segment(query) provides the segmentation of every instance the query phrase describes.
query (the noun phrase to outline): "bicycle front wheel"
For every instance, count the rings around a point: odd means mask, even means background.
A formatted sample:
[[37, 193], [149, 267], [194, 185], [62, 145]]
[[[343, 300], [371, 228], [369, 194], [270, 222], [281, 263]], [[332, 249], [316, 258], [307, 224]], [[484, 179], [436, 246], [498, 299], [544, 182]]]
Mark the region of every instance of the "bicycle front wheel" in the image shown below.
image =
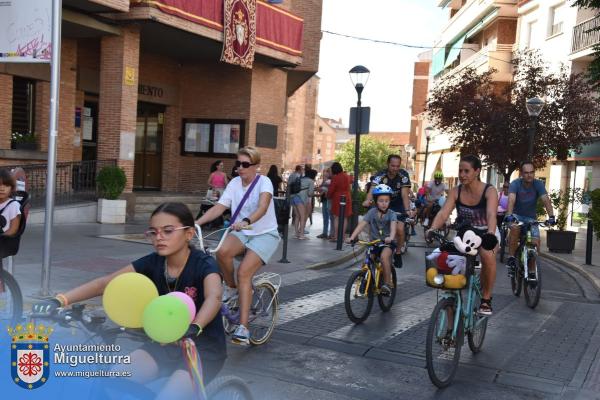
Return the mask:
[[266, 282], [264, 282], [254, 287], [249, 319], [250, 342], [254, 345], [261, 345], [268, 341], [272, 334], [275, 326], [278, 315], [278, 299], [274, 286]]
[[530, 265], [529, 269], [537, 270], [537, 281], [530, 281], [523, 278], [524, 286], [523, 292], [527, 306], [533, 309], [538, 305], [540, 299], [541, 293], [541, 271], [539, 267], [535, 258], [530, 258]]
[[514, 273], [512, 277], [510, 278], [511, 282], [511, 286], [512, 292], [515, 296], [519, 297], [521, 292], [523, 280], [523, 268], [521, 264], [521, 260], [520, 251], [518, 251], [516, 257], [516, 264]]
[[224, 376], [215, 379], [208, 385], [206, 390], [208, 399], [213, 400], [252, 400], [253, 398], [251, 391], [245, 382], [240, 378], [233, 376]]
[[506, 230], [507, 229], [503, 228], [500, 231], [501, 235], [500, 250], [500, 260], [503, 264], [505, 260], [506, 246]]
[[464, 335], [462, 318], [459, 319], [456, 336], [452, 337], [454, 326], [454, 316], [461, 310], [457, 310], [453, 299], [446, 298], [439, 301], [433, 311], [431, 317], [429, 324], [426, 341], [426, 362], [428, 374], [433, 384], [439, 388], [447, 387], [452, 381], [456, 373], [458, 367]]
[[[391, 289], [391, 293], [389, 296], [385, 296], [380, 293], [378, 295], [378, 302], [380, 307], [383, 312], [388, 312], [391, 308], [394, 302], [396, 294], [397, 286], [397, 277], [395, 268], [391, 268], [392, 276], [392, 281], [393, 285]], [[381, 274], [379, 280], [378, 287], [380, 288], [384, 281], [383, 274]]]
[[4, 324], [10, 324], [12, 327], [21, 321], [23, 309], [23, 300], [20, 288], [13, 276], [6, 271], [0, 268], [0, 320]]
[[354, 272], [347, 281], [344, 297], [345, 309], [349, 319], [356, 324], [359, 324], [365, 321], [368, 317], [371, 311], [373, 303], [373, 282], [367, 278], [371, 275], [369, 271], [360, 270]]

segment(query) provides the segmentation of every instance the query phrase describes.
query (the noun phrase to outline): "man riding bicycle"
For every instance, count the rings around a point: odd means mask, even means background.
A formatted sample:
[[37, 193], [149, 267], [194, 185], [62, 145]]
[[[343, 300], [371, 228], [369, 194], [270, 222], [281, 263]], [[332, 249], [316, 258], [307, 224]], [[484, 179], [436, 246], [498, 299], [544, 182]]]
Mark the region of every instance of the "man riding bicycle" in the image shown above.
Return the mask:
[[[401, 156], [394, 154], [388, 156], [387, 163], [387, 169], [379, 172], [371, 178], [373, 184], [371, 190], [367, 193], [367, 197], [363, 204], [364, 207], [370, 207], [374, 205], [373, 196], [373, 190], [377, 185], [382, 184], [389, 186], [393, 192], [389, 208], [398, 214], [398, 221], [404, 222], [407, 215], [414, 218], [414, 212], [410, 210], [410, 206], [409, 193], [411, 185], [410, 179], [407, 171], [401, 168]], [[396, 224], [397, 241], [397, 245], [394, 256], [394, 265], [397, 269], [402, 267], [402, 258], [400, 253], [405, 241], [405, 232], [404, 223]]]
[[[508, 205], [504, 222], [511, 223], [517, 220], [525, 223], [537, 221], [536, 212], [536, 205], [539, 198], [541, 198], [543, 202], [549, 217], [548, 224], [555, 225], [555, 219], [553, 209], [544, 184], [541, 180], [535, 179], [535, 167], [531, 161], [526, 161], [521, 164], [520, 169], [521, 177], [510, 183], [509, 190], [509, 194]], [[515, 253], [519, 244], [520, 232], [520, 226], [516, 224], [512, 224], [510, 228], [509, 241], [509, 257], [507, 261], [508, 274], [512, 277], [515, 273], [516, 265]], [[531, 229], [533, 241], [539, 250], [540, 246], [540, 235], [538, 225], [533, 225]], [[530, 279], [535, 279], [536, 271], [529, 271]]]
[[435, 203], [443, 196], [448, 194], [448, 189], [447, 185], [443, 181], [444, 176], [442, 171], [439, 170], [434, 173], [434, 180], [429, 182], [426, 186], [426, 196], [427, 202], [424, 211], [424, 220], [423, 224], [426, 228], [429, 224], [429, 222], [431, 211]]

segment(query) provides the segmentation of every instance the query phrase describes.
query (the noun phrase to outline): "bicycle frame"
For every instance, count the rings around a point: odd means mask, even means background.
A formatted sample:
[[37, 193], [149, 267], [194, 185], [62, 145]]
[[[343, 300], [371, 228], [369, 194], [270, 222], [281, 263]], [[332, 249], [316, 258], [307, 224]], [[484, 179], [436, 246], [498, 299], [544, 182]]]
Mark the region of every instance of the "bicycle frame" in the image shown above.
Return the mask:
[[[519, 245], [521, 261], [524, 269], [524, 278], [528, 281], [529, 271], [529, 265], [530, 251], [533, 258], [537, 257], [537, 249], [534, 243], [533, 244], [532, 227], [535, 225], [539, 225], [539, 222], [526, 222], [518, 221], [518, 225], [521, 227], [520, 232]], [[537, 268], [535, 274], [537, 280]]]
[[[463, 301], [462, 294], [463, 289], [459, 290], [444, 290], [442, 297], [445, 298], [454, 298], [458, 312], [455, 313], [454, 317], [452, 337], [453, 339], [457, 337], [460, 318], [463, 318], [465, 332], [469, 332], [474, 326], [474, 314], [473, 309], [476, 293], [480, 298], [482, 297], [480, 280], [479, 275], [475, 274], [476, 264], [476, 256], [467, 256], [467, 271], [471, 270], [468, 284], [466, 305]], [[438, 336], [443, 336], [446, 332], [437, 332]], [[444, 326], [444, 324], [440, 324], [440, 328]]]
[[[207, 252], [212, 257], [221, 248], [225, 239], [232, 229], [231, 227], [220, 229], [210, 233], [207, 236], [203, 237], [201, 227], [195, 223], [195, 233], [200, 245], [201, 249]], [[281, 276], [277, 274], [268, 272], [264, 272], [253, 277], [252, 283], [253, 287], [259, 286], [260, 284], [267, 283], [271, 285], [275, 290], [275, 294], [268, 304], [266, 311], [270, 310], [281, 286]], [[221, 312], [223, 316], [233, 324], [240, 324], [240, 316], [239, 309], [237, 312], [233, 313], [227, 304], [223, 303], [221, 307]], [[217, 246], [213, 249], [205, 248], [204, 243], [204, 239], [221, 231], [224, 231]]]
[[[365, 289], [365, 294], [367, 294], [371, 284], [371, 280], [375, 277], [375, 282], [378, 283], [382, 272], [382, 268], [381, 263], [378, 255], [377, 260], [372, 260], [373, 250], [381, 244], [370, 242], [365, 244], [369, 245], [365, 256], [365, 260], [362, 265], [361, 269], [366, 272], [368, 271]], [[378, 294], [379, 292], [379, 288], [375, 286], [375, 293]], [[357, 285], [356, 289], [357, 293], [355, 294], [358, 296], [359, 287]]]

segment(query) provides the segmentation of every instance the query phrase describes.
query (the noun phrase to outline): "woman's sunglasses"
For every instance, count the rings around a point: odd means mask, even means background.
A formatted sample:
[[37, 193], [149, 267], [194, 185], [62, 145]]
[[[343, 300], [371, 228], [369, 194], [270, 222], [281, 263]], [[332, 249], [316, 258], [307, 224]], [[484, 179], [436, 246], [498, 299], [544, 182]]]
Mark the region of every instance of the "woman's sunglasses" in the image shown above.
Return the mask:
[[242, 161], [244, 162], [238, 160], [238, 161], [235, 162], [235, 166], [237, 167], [241, 167], [240, 166], [245, 169], [250, 167], [251, 166], [258, 165], [255, 163], [251, 163], [246, 161]]

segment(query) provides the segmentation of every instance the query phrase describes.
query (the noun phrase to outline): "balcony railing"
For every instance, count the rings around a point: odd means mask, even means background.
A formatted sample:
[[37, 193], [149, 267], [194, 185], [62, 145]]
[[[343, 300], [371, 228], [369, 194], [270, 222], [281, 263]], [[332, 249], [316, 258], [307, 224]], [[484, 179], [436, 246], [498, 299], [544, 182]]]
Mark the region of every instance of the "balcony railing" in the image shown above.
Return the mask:
[[[97, 200], [96, 176], [102, 167], [116, 165], [116, 160], [95, 160], [91, 161], [71, 162], [61, 162], [56, 164], [55, 205], [62, 205], [85, 201], [93, 201]], [[44, 206], [45, 202], [47, 174], [47, 164], [28, 164], [3, 167], [10, 169], [17, 167], [21, 167], [25, 172], [27, 179], [27, 187], [26, 189], [29, 194], [32, 207]]]
[[599, 15], [589, 20], [581, 23], [575, 26], [574, 29], [572, 43], [572, 54], [589, 48], [600, 43], [600, 15]]

